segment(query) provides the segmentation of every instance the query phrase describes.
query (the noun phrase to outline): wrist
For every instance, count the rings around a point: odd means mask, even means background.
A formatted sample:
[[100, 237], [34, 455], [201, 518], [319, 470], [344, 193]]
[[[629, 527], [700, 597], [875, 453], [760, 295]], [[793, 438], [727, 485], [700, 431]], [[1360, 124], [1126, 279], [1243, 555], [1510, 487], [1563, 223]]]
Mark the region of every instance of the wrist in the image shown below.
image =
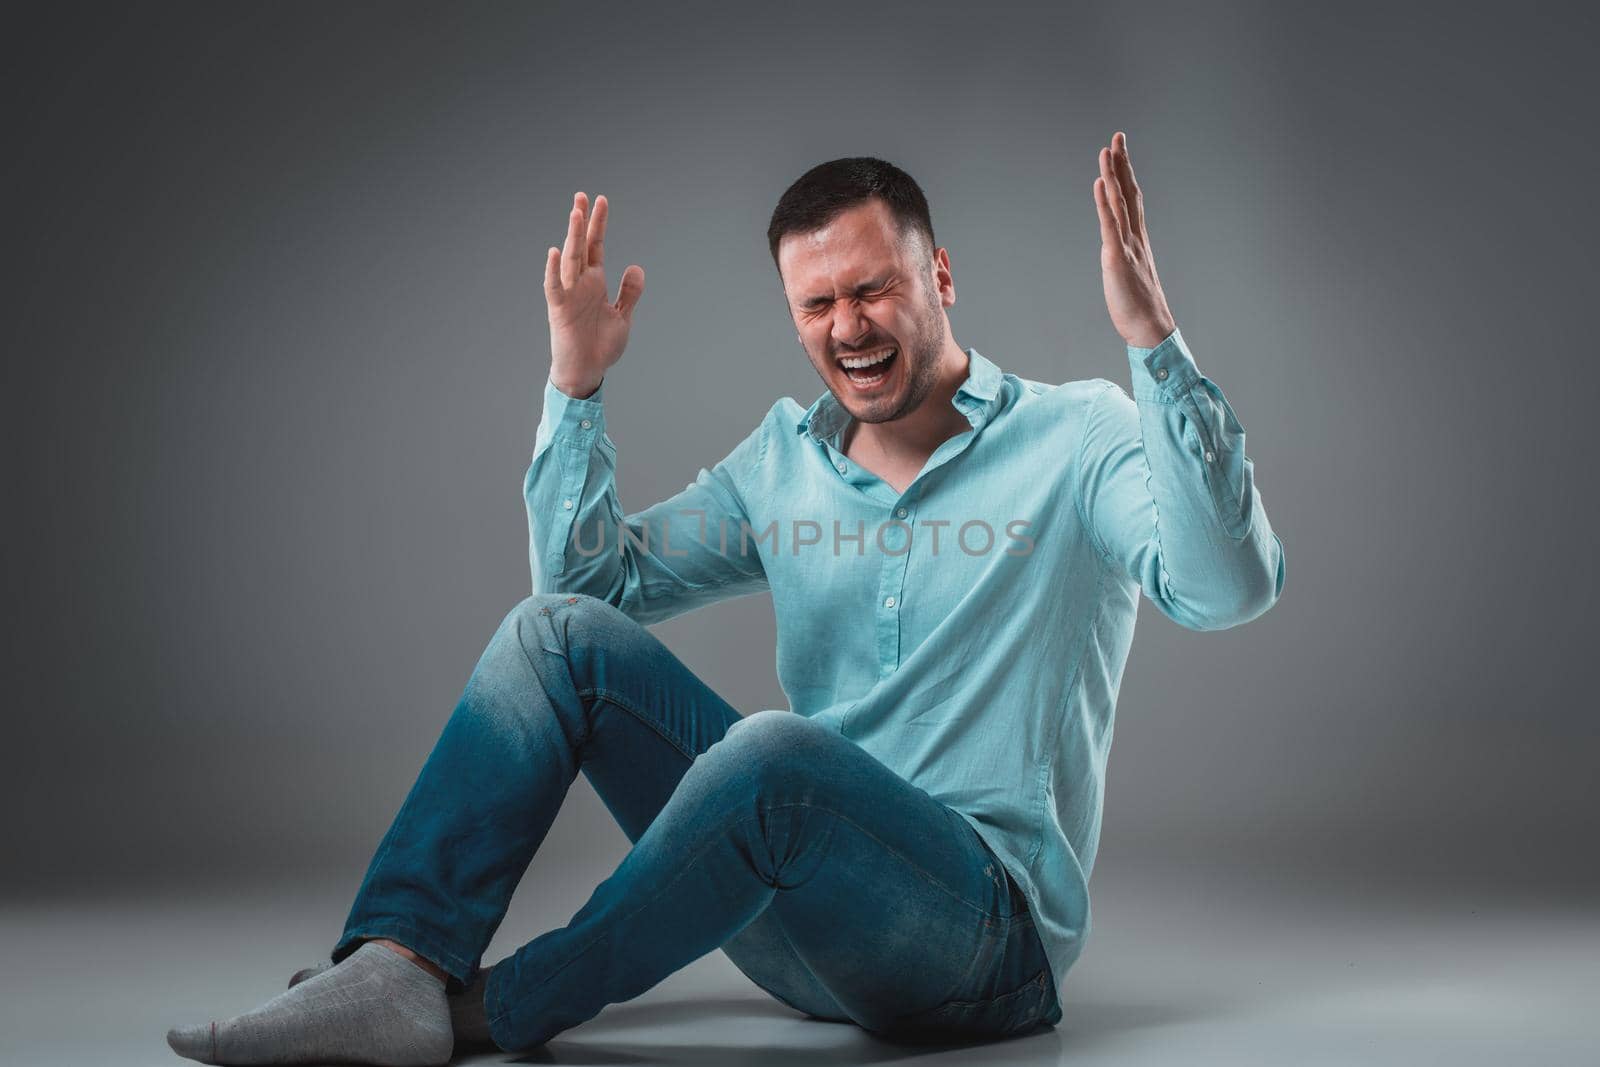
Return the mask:
[[1158, 346], [1176, 330], [1176, 323], [1170, 316], [1165, 319], [1152, 320], [1129, 331], [1123, 338], [1128, 345], [1141, 348], [1154, 348]]
[[603, 377], [593, 379], [571, 378], [552, 372], [549, 376], [549, 381], [558, 390], [569, 397], [575, 399], [588, 399], [598, 390], [603, 381]]

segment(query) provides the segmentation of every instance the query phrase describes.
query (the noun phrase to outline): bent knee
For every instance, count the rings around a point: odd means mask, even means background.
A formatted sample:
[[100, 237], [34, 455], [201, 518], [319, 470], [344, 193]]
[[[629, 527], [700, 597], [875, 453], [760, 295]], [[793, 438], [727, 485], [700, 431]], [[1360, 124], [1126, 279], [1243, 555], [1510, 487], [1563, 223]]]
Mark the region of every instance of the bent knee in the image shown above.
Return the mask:
[[832, 734], [831, 730], [806, 716], [782, 709], [762, 709], [746, 715], [728, 728], [727, 737], [738, 731], [745, 744], [755, 746], [788, 746], [822, 734]]
[[589, 624], [600, 622], [613, 624], [619, 619], [632, 622], [620, 609], [606, 601], [588, 594], [574, 593], [540, 592], [527, 596], [511, 609], [510, 616], [524, 618], [560, 618], [567, 621]]
[[652, 653], [658, 643], [645, 627], [608, 601], [583, 593], [537, 593], [523, 599], [509, 613], [502, 629], [515, 634], [525, 652], [541, 649], [566, 661], [572, 677], [581, 686], [593, 677], [601, 658], [618, 661]]
[[768, 709], [751, 713], [730, 726], [712, 748], [721, 750], [741, 772], [775, 785], [791, 779], [815, 783], [821, 779], [820, 769], [838, 765], [841, 745], [855, 744], [830, 728], [792, 711]]

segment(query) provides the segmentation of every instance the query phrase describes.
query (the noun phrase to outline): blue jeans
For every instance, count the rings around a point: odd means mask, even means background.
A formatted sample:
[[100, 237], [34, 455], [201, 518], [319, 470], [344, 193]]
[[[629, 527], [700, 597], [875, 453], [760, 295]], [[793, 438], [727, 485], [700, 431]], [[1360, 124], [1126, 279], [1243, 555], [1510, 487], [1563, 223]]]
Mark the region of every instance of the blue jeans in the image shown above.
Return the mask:
[[566, 926], [535, 938], [490, 970], [484, 991], [492, 1038], [505, 1051], [527, 1050], [656, 984], [717, 947], [762, 990], [802, 1014], [856, 1024], [888, 1040], [953, 1041], [1000, 1038], [1060, 1020], [1055, 984], [1025, 899], [983, 840], [957, 812], [900, 777], [837, 731], [785, 710], [739, 716], [644, 627], [594, 596], [542, 594], [522, 600], [498, 627], [365, 875], [331, 960], [338, 963], [367, 938], [391, 938], [441, 966], [455, 990], [474, 978], [486, 948], [579, 770], [584, 773], [634, 846]]

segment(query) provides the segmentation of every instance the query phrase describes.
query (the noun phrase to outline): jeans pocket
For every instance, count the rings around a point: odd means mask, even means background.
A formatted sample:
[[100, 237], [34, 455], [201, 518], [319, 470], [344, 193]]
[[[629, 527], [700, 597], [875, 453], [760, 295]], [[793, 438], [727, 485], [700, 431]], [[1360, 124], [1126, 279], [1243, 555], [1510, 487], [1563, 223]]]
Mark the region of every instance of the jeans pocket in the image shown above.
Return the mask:
[[894, 1040], [916, 1043], [953, 1043], [1001, 1038], [1026, 1032], [1037, 1026], [1049, 1008], [1048, 997], [1051, 983], [1048, 969], [1041, 969], [1018, 987], [994, 997], [976, 1000], [951, 999], [935, 1008], [899, 1019], [892, 1032], [884, 1035]]

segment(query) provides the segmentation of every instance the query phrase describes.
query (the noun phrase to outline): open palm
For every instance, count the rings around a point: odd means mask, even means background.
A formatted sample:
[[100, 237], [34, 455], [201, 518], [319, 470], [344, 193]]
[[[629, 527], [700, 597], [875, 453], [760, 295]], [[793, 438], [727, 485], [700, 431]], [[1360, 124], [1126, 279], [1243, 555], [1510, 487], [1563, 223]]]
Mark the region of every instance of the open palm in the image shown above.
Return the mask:
[[620, 359], [629, 335], [632, 313], [644, 289], [644, 270], [635, 263], [624, 270], [616, 300], [610, 301], [604, 271], [604, 239], [609, 205], [604, 195], [596, 196], [591, 213], [585, 192], [575, 193], [565, 245], [548, 249], [544, 283], [551, 337], [552, 360], [550, 378], [559, 390], [583, 398], [597, 390], [607, 370]]

